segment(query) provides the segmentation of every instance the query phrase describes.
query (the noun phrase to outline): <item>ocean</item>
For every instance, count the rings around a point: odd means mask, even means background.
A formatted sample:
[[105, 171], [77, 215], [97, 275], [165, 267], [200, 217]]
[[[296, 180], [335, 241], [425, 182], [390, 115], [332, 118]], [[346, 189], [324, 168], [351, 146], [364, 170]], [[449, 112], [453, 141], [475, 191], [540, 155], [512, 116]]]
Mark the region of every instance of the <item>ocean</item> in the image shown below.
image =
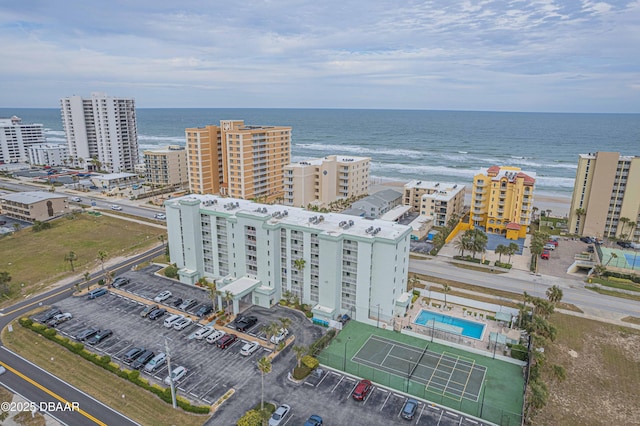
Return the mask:
[[[155, 109], [137, 108], [139, 146], [141, 150], [185, 143], [184, 129], [218, 123], [225, 119], [243, 119], [246, 124], [292, 126], [292, 162], [334, 154], [371, 157], [371, 175], [378, 181], [407, 181], [413, 179], [456, 183], [470, 185], [473, 177], [480, 169], [494, 165], [517, 166], [523, 170], [536, 173], [536, 194], [569, 199], [573, 188], [578, 154], [600, 151], [613, 151], [628, 155], [640, 155], [640, 114], [595, 114], [388, 110], [296, 109]], [[25, 123], [40, 123], [44, 125], [48, 143], [64, 143], [65, 139], [59, 109], [0, 108], [0, 117], [20, 116]]]

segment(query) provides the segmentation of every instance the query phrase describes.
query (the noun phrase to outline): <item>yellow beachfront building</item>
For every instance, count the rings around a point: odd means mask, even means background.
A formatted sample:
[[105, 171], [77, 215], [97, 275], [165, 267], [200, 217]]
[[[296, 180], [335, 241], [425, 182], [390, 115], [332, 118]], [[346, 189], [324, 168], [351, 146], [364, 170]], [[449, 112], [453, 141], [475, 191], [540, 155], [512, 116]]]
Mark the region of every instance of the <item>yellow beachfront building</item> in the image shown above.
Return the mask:
[[474, 176], [469, 221], [470, 225], [482, 228], [488, 233], [502, 235], [509, 239], [515, 240], [526, 236], [531, 220], [533, 201], [533, 195], [535, 183], [535, 173], [521, 171], [519, 167], [497, 166], [492, 166], [487, 169], [483, 169]]

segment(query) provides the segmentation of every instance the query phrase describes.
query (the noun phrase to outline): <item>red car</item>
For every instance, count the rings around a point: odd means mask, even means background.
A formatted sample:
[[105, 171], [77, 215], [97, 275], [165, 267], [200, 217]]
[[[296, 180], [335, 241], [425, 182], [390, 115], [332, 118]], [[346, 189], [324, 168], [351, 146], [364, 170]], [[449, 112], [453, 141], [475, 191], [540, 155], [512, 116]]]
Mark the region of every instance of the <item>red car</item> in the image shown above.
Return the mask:
[[363, 401], [372, 388], [372, 384], [369, 380], [363, 379], [356, 386], [352, 393], [352, 398], [359, 401]]
[[543, 259], [547, 259], [547, 261], [550, 257], [550, 252], [546, 250], [542, 252], [541, 257]]
[[558, 247], [558, 241], [554, 240], [550, 240], [545, 244], [552, 244], [556, 247]]
[[237, 335], [233, 334], [226, 334], [220, 338], [217, 342], [217, 346], [222, 349], [224, 349], [228, 347], [232, 344], [237, 340]]

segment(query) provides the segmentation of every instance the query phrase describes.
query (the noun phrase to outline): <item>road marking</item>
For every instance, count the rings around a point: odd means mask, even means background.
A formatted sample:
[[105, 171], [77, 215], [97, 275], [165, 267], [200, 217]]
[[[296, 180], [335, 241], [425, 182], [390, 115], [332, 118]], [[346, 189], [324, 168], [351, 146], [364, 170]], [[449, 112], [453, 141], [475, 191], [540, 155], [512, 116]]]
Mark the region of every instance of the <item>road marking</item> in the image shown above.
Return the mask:
[[[4, 366], [8, 370], [15, 374], [24, 380], [66, 405], [72, 406], [72, 403], [63, 398], [47, 388], [30, 378], [1, 361], [0, 360], [0, 365]], [[107, 424], [102, 422], [88, 413], [83, 410], [78, 408], [77, 412], [81, 414], [90, 420], [99, 425], [103, 426], [107, 426]]]

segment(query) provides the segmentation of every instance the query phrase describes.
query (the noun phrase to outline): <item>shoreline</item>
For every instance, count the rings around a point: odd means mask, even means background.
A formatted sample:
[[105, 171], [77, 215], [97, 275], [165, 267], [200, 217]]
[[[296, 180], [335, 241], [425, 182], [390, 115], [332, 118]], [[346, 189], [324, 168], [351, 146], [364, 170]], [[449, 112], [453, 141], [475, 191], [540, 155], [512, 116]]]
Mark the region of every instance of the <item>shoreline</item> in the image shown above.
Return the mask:
[[[568, 217], [571, 201], [571, 196], [564, 197], [557, 195], [547, 195], [534, 192], [534, 207], [538, 208], [538, 214], [542, 211], [551, 210], [551, 216], [556, 217]], [[378, 180], [370, 182], [371, 194], [383, 189], [394, 188], [394, 189], [403, 188], [407, 182], [388, 180], [376, 181]], [[465, 205], [470, 206], [471, 192], [466, 192], [465, 197]], [[466, 185], [469, 189], [472, 187]]]

